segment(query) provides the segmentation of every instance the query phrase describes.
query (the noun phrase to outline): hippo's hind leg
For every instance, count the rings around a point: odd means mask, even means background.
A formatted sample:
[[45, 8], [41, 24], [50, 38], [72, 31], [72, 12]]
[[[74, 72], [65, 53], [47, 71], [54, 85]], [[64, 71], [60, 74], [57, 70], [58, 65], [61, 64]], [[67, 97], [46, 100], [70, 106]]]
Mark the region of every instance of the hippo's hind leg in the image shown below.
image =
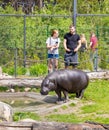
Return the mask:
[[76, 93], [76, 97], [82, 99], [84, 93], [84, 89]]

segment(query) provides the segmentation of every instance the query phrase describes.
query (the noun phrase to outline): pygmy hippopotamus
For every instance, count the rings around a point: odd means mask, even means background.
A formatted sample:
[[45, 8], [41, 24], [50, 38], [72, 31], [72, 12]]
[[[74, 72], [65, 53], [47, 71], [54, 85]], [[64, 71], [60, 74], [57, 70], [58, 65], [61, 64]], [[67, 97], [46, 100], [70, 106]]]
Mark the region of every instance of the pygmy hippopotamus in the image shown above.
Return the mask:
[[49, 92], [50, 91], [55, 91], [58, 97], [58, 101], [62, 101], [62, 93], [60, 92], [63, 92], [64, 96], [65, 99], [63, 100], [67, 101], [68, 99], [68, 93], [76, 93], [76, 97], [78, 98], [82, 98], [83, 96], [84, 90], [87, 88], [89, 81], [88, 75], [84, 72], [80, 70], [74, 69], [75, 70], [65, 69], [61, 69], [63, 70], [58, 70], [51, 73], [47, 75], [44, 79], [41, 84], [41, 89], [40, 93], [43, 95], [47, 95]]

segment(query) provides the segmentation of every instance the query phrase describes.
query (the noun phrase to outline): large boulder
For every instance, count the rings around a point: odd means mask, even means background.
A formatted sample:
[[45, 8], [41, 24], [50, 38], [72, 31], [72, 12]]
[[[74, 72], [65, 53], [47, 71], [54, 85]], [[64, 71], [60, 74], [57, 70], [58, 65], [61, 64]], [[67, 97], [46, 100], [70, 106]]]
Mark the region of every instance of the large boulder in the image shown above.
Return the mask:
[[13, 110], [11, 106], [3, 102], [0, 102], [0, 122], [3, 121], [13, 121], [13, 117], [12, 119], [13, 114]]

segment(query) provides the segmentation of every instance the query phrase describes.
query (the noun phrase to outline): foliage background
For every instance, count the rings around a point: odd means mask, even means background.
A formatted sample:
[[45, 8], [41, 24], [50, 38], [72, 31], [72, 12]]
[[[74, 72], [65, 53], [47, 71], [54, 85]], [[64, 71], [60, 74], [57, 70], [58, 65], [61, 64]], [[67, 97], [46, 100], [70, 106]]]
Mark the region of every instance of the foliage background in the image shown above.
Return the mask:
[[[1, 6], [0, 9], [0, 58], [1, 56], [0, 64], [3, 68], [5, 72], [9, 73], [10, 69], [13, 75], [15, 73], [15, 64], [17, 59], [17, 68], [22, 67], [25, 69], [25, 66], [29, 68], [39, 63], [40, 64], [45, 64], [46, 66], [47, 60], [46, 55], [47, 53], [45, 41], [50, 34], [52, 29], [58, 29], [60, 34], [61, 41], [60, 50], [60, 61], [59, 68], [63, 68], [63, 57], [65, 50], [64, 52], [63, 45], [63, 37], [65, 33], [69, 31], [68, 29], [69, 25], [73, 22], [73, 0], [68, 0], [60, 1], [62, 0], [57, 0], [57, 3], [54, 5], [52, 0], [49, 2], [45, 0], [46, 5], [39, 9], [36, 4], [34, 11], [31, 14], [27, 15], [22, 12], [22, 8], [20, 7], [18, 11], [15, 11], [13, 7], [9, 3], [4, 10]], [[98, 66], [102, 69], [108, 69], [109, 67], [108, 63], [109, 61], [109, 57], [108, 59], [109, 53], [108, 49], [109, 43], [109, 36], [108, 38], [109, 32], [109, 20], [108, 16], [96, 16], [97, 14], [108, 14], [109, 12], [109, 1], [103, 0], [87, 0], [81, 1], [83, 0], [78, 0], [77, 3], [77, 13], [80, 14], [88, 14], [88, 15], [89, 16], [78, 16], [77, 18], [76, 29], [78, 34], [84, 33], [86, 36], [89, 45], [90, 39], [90, 32], [93, 31], [95, 32], [99, 40], [99, 46], [98, 50], [99, 60]], [[80, 63], [79, 68], [82, 69], [89, 70], [93, 70], [91, 66], [92, 66], [89, 59], [89, 49], [85, 54], [82, 59], [80, 57]], [[28, 64], [26, 60], [25, 62], [25, 56], [28, 61]], [[89, 14], [95, 14], [95, 16], [89, 15]], [[12, 66], [14, 68], [13, 71], [11, 70]], [[42, 67], [43, 71], [45, 68]], [[47, 74], [47, 70], [46, 68], [46, 72]], [[18, 71], [16, 72], [20, 74]], [[23, 74], [24, 70], [22, 73]]]
[[[29, 68], [29, 74], [37, 76], [47, 73], [46, 45], [45, 44], [46, 39], [50, 34], [51, 30], [55, 28], [59, 30], [61, 40], [60, 53], [60, 60], [59, 65], [61, 69], [63, 66], [63, 61], [62, 63], [64, 53], [63, 46], [62, 41], [63, 43], [63, 36], [68, 30], [69, 25], [73, 22], [73, 0], [57, 0], [57, 4], [55, 5], [52, 4], [52, 0], [49, 3], [45, 0], [46, 5], [40, 9], [36, 6], [32, 14], [25, 15], [20, 7], [18, 11], [15, 11], [11, 5], [7, 5], [5, 9], [0, 6], [0, 64], [3, 68], [3, 71], [8, 73], [12, 75], [15, 74], [15, 69], [16, 65], [15, 63], [17, 60], [17, 75], [25, 75]], [[85, 34], [89, 44], [90, 31], [94, 31], [96, 34], [99, 40], [98, 55], [99, 53], [99, 67], [103, 69], [108, 69], [109, 67], [108, 63], [109, 63], [109, 18], [108, 13], [109, 15], [109, 1], [105, 0], [78, 0], [77, 11], [78, 14], [88, 14], [88, 16], [78, 16], [77, 18], [76, 29], [78, 34], [84, 33]], [[84, 97], [83, 103], [89, 100], [95, 104], [84, 105], [78, 115], [74, 113], [70, 114], [65, 114], [59, 115], [58, 110], [56, 115], [50, 115], [43, 118], [47, 120], [62, 121], [77, 122], [81, 122], [91, 119], [89, 120], [97, 121], [103, 123], [109, 123], [108, 113], [109, 115], [108, 96], [108, 81], [99, 81], [97, 82], [92, 82], [88, 88], [86, 92], [85, 99]], [[89, 60], [89, 50], [81, 56], [83, 58], [79, 57], [80, 62], [79, 69], [88, 69], [92, 70], [90, 61]], [[33, 117], [33, 114], [29, 113], [24, 114], [20, 113], [16, 113], [14, 120], [18, 120], [20, 114], [23, 119], [28, 115], [34, 119], [39, 119], [40, 121], [40, 116]], [[26, 57], [29, 61], [26, 66], [26, 69], [24, 66], [24, 42], [26, 39]], [[107, 16], [96, 16], [98, 14], [107, 14]], [[46, 15], [50, 15], [55, 16], [53, 17], [46, 17]], [[57, 15], [62, 15], [62, 17], [55, 17]], [[24, 22], [26, 22], [26, 27], [24, 27]], [[25, 32], [26, 30], [26, 36], [24, 39]], [[95, 14], [95, 16], [90, 15], [91, 14]], [[73, 108], [74, 106], [69, 106]], [[67, 118], [69, 120], [64, 120]], [[26, 18], [26, 21], [23, 19]], [[66, 107], [63, 108], [66, 109]]]

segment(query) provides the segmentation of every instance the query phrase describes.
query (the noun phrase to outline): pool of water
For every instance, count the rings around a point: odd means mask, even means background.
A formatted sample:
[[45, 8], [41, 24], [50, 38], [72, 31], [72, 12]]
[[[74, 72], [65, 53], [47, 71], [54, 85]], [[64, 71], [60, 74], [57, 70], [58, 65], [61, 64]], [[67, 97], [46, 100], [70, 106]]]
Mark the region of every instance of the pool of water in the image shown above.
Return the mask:
[[54, 106], [56, 105], [55, 100], [56, 102], [56, 97], [50, 96], [43, 96], [39, 94], [33, 93], [24, 93], [20, 92], [22, 93], [1, 93], [0, 96], [0, 101], [3, 102], [7, 103], [8, 104], [12, 107], [15, 112], [23, 111], [28, 112], [26, 111], [35, 112], [39, 112]]
[[40, 101], [35, 101], [37, 100], [32, 98], [26, 97], [22, 97], [16, 98], [18, 97], [11, 98], [13, 97], [9, 97], [5, 98], [6, 99], [2, 98], [0, 99], [1, 101], [6, 103], [12, 106], [13, 107], [25, 107], [38, 105], [45, 104]]

